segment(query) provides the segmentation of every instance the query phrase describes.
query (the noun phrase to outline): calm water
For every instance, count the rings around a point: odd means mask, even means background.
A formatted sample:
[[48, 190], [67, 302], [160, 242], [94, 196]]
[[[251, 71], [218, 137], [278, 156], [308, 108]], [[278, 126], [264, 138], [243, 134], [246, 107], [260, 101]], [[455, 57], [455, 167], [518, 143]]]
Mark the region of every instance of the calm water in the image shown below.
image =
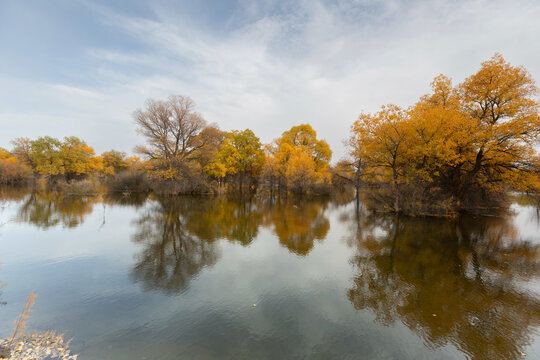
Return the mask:
[[340, 199], [239, 200], [198, 197], [163, 198], [153, 197], [64, 197], [54, 194], [32, 194], [4, 191], [0, 205], [0, 279], [4, 285], [0, 300], [0, 337], [8, 336], [14, 320], [32, 289], [39, 294], [29, 326], [33, 329], [55, 329], [73, 337], [72, 348], [84, 359], [489, 359], [540, 359], [540, 218], [537, 209], [524, 199], [512, 206], [513, 213], [499, 218], [465, 218], [458, 220], [419, 219], [368, 214], [360, 205]]

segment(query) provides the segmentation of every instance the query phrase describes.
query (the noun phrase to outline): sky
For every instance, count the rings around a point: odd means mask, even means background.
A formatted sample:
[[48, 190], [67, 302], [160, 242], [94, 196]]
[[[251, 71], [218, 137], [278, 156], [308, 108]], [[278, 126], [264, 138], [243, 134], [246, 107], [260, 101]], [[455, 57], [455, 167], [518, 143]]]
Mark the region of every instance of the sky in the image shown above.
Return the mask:
[[327, 139], [334, 153], [333, 162], [347, 154], [343, 142], [348, 136], [350, 126], [360, 113], [377, 111], [384, 104], [411, 105], [430, 89], [429, 84], [436, 75], [443, 73], [458, 83], [478, 70], [481, 63], [499, 52], [512, 64], [525, 66], [536, 81], [540, 81], [540, 0], [466, 0], [444, 1], [306, 0], [288, 1], [260, 0], [141, 1], [85, 0], [0, 0], [0, 147], [11, 148], [10, 140], [19, 137], [35, 138], [46, 135], [60, 138], [73, 135], [82, 138], [99, 153], [111, 149], [133, 153], [133, 148], [145, 140], [137, 133], [132, 114], [150, 98], [163, 99], [172, 94], [189, 96], [197, 103], [197, 109], [207, 121], [227, 130], [251, 128], [266, 144], [294, 125], [310, 123], [321, 138]]

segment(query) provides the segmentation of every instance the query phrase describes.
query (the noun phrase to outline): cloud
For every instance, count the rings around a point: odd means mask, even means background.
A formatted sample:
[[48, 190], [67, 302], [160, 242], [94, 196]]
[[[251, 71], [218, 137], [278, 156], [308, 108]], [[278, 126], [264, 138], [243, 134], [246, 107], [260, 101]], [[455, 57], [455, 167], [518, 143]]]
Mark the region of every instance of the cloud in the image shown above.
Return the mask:
[[[100, 151], [113, 147], [129, 152], [138, 141], [131, 120], [132, 110], [143, 105], [146, 98], [163, 98], [173, 93], [191, 96], [197, 102], [199, 111], [211, 122], [217, 122], [224, 130], [250, 128], [267, 143], [293, 125], [309, 122], [331, 144], [337, 161], [345, 152], [342, 141], [347, 136], [350, 125], [361, 111], [376, 111], [381, 104], [392, 103], [407, 106], [429, 90], [429, 83], [434, 76], [444, 72], [458, 82], [476, 70], [483, 61], [500, 51], [512, 64], [524, 64], [536, 79], [540, 78], [540, 48], [535, 45], [540, 28], [540, 4], [534, 0], [501, 1], [351, 1], [338, 2], [322, 1], [278, 2], [274, 1], [230, 3], [225, 18], [202, 19], [202, 12], [164, 2], [155, 3], [144, 16], [130, 14], [117, 8], [113, 10], [106, 5], [87, 5], [102, 27], [135, 46], [119, 48], [89, 46], [86, 53], [90, 66], [81, 83], [48, 85], [11, 77], [1, 85], [0, 94], [21, 106], [0, 110], [0, 123], [16, 115], [19, 125], [13, 125], [7, 134], [0, 135], [0, 146], [29, 126], [34, 115], [54, 117], [55, 113], [72, 117], [72, 129], [84, 126], [86, 140]], [[101, 124], [92, 129], [82, 124], [91, 121]], [[27, 88], [33, 98], [21, 101]], [[12, 85], [22, 90], [14, 93], [6, 89]], [[54, 124], [50, 128], [52, 135], [58, 130]]]

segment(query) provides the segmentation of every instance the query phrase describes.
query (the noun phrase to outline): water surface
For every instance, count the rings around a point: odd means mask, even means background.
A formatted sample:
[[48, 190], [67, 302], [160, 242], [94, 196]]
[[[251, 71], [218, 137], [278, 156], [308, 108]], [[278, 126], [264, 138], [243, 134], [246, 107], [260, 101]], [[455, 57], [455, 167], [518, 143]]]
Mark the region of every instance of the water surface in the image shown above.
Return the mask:
[[371, 214], [356, 202], [338, 198], [297, 199], [241, 199], [202, 197], [108, 196], [72, 197], [51, 193], [33, 194], [3, 190], [0, 207], [0, 280], [4, 285], [0, 298], [0, 337], [8, 336], [15, 318], [31, 290], [39, 293], [29, 327], [39, 330], [55, 329], [73, 338], [72, 348], [84, 359], [523, 359], [540, 359], [540, 225], [538, 209], [523, 198], [512, 206], [512, 212], [496, 218], [466, 217], [455, 220], [412, 218]]

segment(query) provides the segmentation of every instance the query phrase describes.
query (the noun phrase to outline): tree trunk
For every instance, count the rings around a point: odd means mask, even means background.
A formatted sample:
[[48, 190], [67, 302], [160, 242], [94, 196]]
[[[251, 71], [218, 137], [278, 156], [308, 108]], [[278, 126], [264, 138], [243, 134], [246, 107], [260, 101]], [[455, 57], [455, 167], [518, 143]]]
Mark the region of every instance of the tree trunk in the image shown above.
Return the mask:
[[400, 210], [399, 205], [399, 190], [397, 178], [397, 172], [395, 168], [393, 168], [393, 182], [394, 202], [394, 211], [398, 214]]

